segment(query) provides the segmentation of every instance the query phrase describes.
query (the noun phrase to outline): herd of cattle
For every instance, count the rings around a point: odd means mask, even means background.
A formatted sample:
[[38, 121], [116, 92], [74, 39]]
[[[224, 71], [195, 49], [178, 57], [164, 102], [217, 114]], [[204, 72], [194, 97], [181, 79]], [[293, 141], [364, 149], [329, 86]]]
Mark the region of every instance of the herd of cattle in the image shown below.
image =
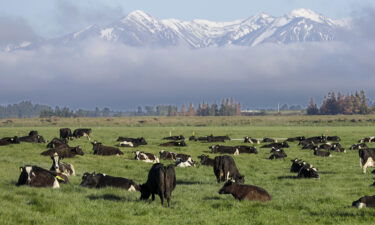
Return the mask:
[[[197, 164], [190, 155], [161, 150], [159, 153], [160, 159], [173, 161], [176, 163], [166, 166], [160, 163], [159, 157], [151, 153], [139, 151], [134, 151], [134, 159], [154, 164], [149, 171], [147, 181], [143, 184], [139, 185], [130, 179], [112, 176], [100, 173], [84, 173], [80, 186], [94, 188], [101, 188], [109, 186], [121, 188], [131, 191], [138, 191], [142, 193], [140, 199], [147, 200], [151, 196], [155, 200], [155, 195], [159, 195], [163, 206], [165, 198], [169, 207], [172, 192], [176, 186], [176, 180], [175, 167], [191, 167]], [[79, 146], [72, 147], [67, 143], [75, 138], [86, 137], [89, 141], [93, 130], [80, 128], [73, 131], [68, 128], [61, 128], [60, 133], [60, 138], [54, 138], [47, 145], [47, 150], [42, 152], [41, 155], [51, 157], [52, 165], [49, 170], [33, 165], [20, 166], [21, 173], [16, 185], [28, 185], [32, 187], [46, 187], [59, 188], [61, 183], [69, 183], [69, 176], [75, 176], [75, 170], [73, 165], [61, 161], [65, 158], [69, 158], [85, 154]], [[198, 156], [201, 165], [213, 167], [213, 171], [218, 183], [225, 182], [223, 187], [219, 190], [219, 194], [232, 194], [235, 199], [242, 200], [268, 201], [272, 199], [271, 195], [263, 188], [251, 185], [245, 185], [245, 176], [240, 173], [232, 156], [228, 155], [249, 154], [258, 154], [257, 148], [253, 146], [241, 145], [235, 146], [213, 145], [209, 147], [210, 153], [223, 154], [212, 158], [203, 154]], [[282, 142], [272, 138], [265, 138], [261, 140], [249, 137], [244, 137], [244, 143], [259, 144], [263, 143], [259, 148], [271, 148], [269, 160], [284, 159], [287, 155], [283, 148], [290, 148], [288, 142], [297, 142], [302, 150], [311, 150], [315, 156], [326, 157], [331, 156], [331, 152], [346, 152], [340, 143], [341, 139], [337, 136], [325, 136], [306, 137], [302, 136], [289, 138]], [[143, 137], [139, 138], [119, 137], [117, 147], [104, 145], [98, 141], [90, 142], [93, 146], [93, 154], [106, 156], [113, 155], [124, 155], [118, 147], [135, 147], [148, 144]], [[375, 148], [369, 148], [365, 142], [375, 142], [375, 137], [367, 137], [358, 141], [358, 143], [351, 146], [349, 150], [358, 150], [361, 166], [365, 174], [368, 167], [375, 167]], [[290, 171], [298, 174], [295, 178], [319, 178], [318, 169], [301, 159], [293, 159]], [[28, 136], [18, 137], [5, 137], [0, 139], [0, 147], [12, 144], [18, 144], [22, 142], [47, 143], [44, 138], [35, 131], [30, 131]], [[182, 147], [187, 146], [183, 135], [162, 138], [167, 141], [159, 146], [175, 146]], [[368, 207], [375, 207], [375, 195], [373, 196], [365, 196], [353, 202], [352, 206], [359, 208]], [[188, 141], [215, 142], [224, 142], [231, 139], [227, 136], [211, 136], [199, 137], [191, 136]]]

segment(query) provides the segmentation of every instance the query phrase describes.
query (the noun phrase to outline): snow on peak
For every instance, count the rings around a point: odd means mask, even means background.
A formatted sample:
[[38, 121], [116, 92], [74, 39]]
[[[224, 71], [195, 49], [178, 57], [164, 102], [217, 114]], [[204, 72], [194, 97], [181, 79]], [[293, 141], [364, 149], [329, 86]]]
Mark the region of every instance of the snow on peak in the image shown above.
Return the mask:
[[131, 12], [122, 20], [130, 19], [141, 20], [147, 19], [145, 20], [153, 20], [153, 17], [146, 13], [140, 10], [136, 10]]
[[323, 23], [325, 21], [325, 17], [320, 14], [317, 13], [309, 9], [308, 9], [300, 8], [302, 9], [297, 9], [290, 12], [287, 16], [293, 18], [297, 18], [299, 17], [306, 18], [319, 23]]

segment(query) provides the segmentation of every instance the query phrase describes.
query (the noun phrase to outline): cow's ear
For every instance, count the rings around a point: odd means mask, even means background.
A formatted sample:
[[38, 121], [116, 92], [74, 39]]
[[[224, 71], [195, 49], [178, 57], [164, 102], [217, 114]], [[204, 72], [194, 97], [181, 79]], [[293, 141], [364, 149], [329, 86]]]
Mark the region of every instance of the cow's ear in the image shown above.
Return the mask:
[[23, 167], [19, 167], [20, 171], [22, 172], [23, 171]]
[[31, 172], [30, 177], [35, 177], [36, 176], [34, 172]]

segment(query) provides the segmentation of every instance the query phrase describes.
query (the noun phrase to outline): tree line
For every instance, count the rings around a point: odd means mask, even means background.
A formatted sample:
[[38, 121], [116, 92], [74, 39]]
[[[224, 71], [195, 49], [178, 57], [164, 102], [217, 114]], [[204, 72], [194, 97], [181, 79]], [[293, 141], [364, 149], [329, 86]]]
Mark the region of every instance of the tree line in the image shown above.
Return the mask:
[[368, 104], [369, 101], [366, 96], [364, 91], [363, 90], [357, 91], [353, 94], [348, 94], [344, 95], [339, 92], [337, 93], [333, 92], [329, 92], [324, 98], [319, 108], [313, 98], [310, 99], [307, 109], [307, 115], [325, 115], [348, 114], [346, 115], [355, 114], [367, 114], [375, 112], [375, 107], [369, 107]]

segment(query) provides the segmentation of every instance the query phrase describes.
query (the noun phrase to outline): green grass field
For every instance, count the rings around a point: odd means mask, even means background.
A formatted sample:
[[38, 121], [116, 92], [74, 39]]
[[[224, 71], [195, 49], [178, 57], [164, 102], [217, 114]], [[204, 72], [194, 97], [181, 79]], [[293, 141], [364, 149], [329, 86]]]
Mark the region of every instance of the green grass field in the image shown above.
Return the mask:
[[[365, 195], [375, 195], [375, 188], [368, 186], [374, 182], [374, 175], [370, 173], [362, 174], [359, 164], [358, 152], [349, 150], [345, 153], [334, 153], [332, 158], [322, 158], [315, 156], [309, 150], [300, 150], [296, 143], [292, 143], [290, 149], [285, 149], [288, 156], [286, 160], [271, 161], [267, 159], [269, 155], [269, 149], [258, 149], [260, 154], [245, 154], [234, 157], [240, 172], [245, 175], [245, 183], [264, 187], [273, 197], [272, 201], [265, 203], [245, 201], [239, 202], [229, 195], [219, 195], [218, 191], [223, 184], [217, 184], [212, 167], [198, 166], [194, 168], [176, 168], [177, 186], [172, 195], [171, 208], [162, 208], [158, 196], [154, 202], [139, 201], [140, 193], [111, 188], [99, 189], [91, 189], [80, 187], [81, 177], [84, 172], [99, 172], [132, 179], [139, 184], [145, 182], [151, 164], [133, 160], [132, 148], [122, 148], [124, 155], [119, 157], [114, 156], [104, 157], [92, 155], [92, 146], [86, 138], [69, 142], [71, 146], [82, 145], [86, 155], [64, 160], [75, 165], [77, 176], [70, 178], [70, 184], [62, 184], [60, 189], [32, 188], [25, 186], [15, 187], [19, 174], [19, 167], [27, 164], [36, 165], [49, 169], [52, 160], [39, 154], [46, 149], [44, 144], [34, 144], [26, 143], [0, 147], [0, 224], [28, 224], [65, 225], [80, 224], [85, 225], [100, 224], [261, 224], [375, 224], [375, 209], [357, 209], [350, 207], [352, 202]], [[187, 141], [188, 146], [181, 148], [164, 148], [157, 146], [162, 142], [161, 138], [170, 134], [189, 136], [194, 132], [199, 136], [212, 134], [217, 135], [227, 135], [235, 139], [240, 139], [244, 136], [285, 138], [300, 135], [311, 136], [324, 134], [331, 135], [338, 135], [342, 138], [341, 142], [346, 149], [362, 137], [375, 134], [374, 127], [362, 124], [350, 126], [346, 124], [330, 126], [320, 124], [313, 126], [302, 126], [286, 124], [269, 125], [271, 121], [257, 126], [227, 124], [223, 126], [213, 125], [200, 126], [196, 124], [190, 125], [182, 120], [175, 126], [147, 126], [147, 122], [141, 126], [103, 125], [92, 121], [88, 124], [93, 130], [93, 138], [107, 145], [115, 145], [118, 136], [145, 137], [149, 145], [136, 148], [159, 155], [160, 149], [190, 154], [197, 160], [197, 156], [203, 153], [208, 154], [208, 146], [213, 144]], [[49, 141], [58, 134], [58, 127], [65, 127], [61, 121], [54, 126], [39, 124], [31, 124], [23, 126], [8, 125], [0, 128], [0, 137], [26, 134], [34, 128]], [[317, 167], [320, 173], [320, 179], [291, 179], [286, 177], [296, 175], [289, 172], [291, 159], [301, 158]], [[242, 144], [241, 140], [232, 140], [225, 145], [235, 145]], [[73, 126], [74, 120], [65, 124], [74, 128], [79, 124]], [[173, 163], [161, 160], [165, 164]]]

